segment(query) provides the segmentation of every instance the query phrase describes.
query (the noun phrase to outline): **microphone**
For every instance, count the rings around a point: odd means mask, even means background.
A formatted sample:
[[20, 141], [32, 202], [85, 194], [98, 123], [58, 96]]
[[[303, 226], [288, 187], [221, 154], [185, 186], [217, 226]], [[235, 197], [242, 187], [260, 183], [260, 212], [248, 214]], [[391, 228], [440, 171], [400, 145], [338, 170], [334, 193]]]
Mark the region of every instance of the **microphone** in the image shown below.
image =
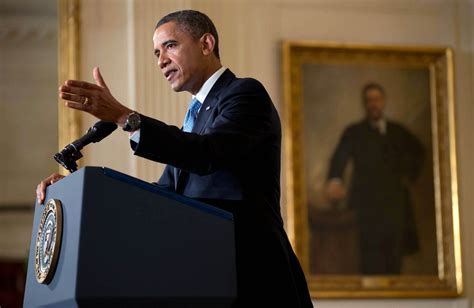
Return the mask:
[[117, 127], [116, 123], [102, 121], [98, 121], [91, 127], [87, 131], [85, 135], [69, 144], [61, 151], [57, 153], [53, 156], [56, 161], [65, 168], [71, 173], [77, 170], [77, 165], [76, 161], [83, 157], [80, 151], [82, 148], [91, 143], [96, 143], [100, 141], [111, 134]]
[[91, 143], [95, 143], [100, 141], [112, 133], [117, 127], [116, 123], [102, 121], [98, 121], [98, 122], [88, 129], [85, 135], [70, 144], [72, 146], [77, 150], [75, 151], [80, 151], [83, 147]]

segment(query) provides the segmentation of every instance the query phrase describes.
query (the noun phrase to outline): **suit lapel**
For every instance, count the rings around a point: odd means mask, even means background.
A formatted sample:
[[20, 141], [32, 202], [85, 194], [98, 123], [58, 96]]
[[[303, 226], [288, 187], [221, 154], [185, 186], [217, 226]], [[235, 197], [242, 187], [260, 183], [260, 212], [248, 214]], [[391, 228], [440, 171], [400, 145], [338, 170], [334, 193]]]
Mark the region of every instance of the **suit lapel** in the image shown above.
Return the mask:
[[178, 182], [181, 171], [181, 170], [175, 167], [173, 167], [174, 184], [175, 192], [179, 191], [178, 190]]
[[[207, 123], [212, 112], [216, 105], [219, 100], [219, 96], [223, 89], [234, 79], [235, 79], [235, 75], [227, 68], [224, 73], [218, 79], [207, 96], [199, 112], [192, 130], [193, 133], [201, 134], [207, 126]], [[187, 173], [179, 169], [174, 168], [175, 184], [175, 188], [176, 192], [181, 193], [180, 180]]]
[[219, 78], [211, 89], [202, 105], [197, 117], [196, 121], [193, 127], [192, 132], [200, 134], [206, 128], [209, 117], [216, 105], [219, 100], [219, 96], [221, 92], [228, 84], [231, 81], [235, 78], [235, 75], [227, 68]]
[[201, 133], [201, 132], [204, 128], [209, 118], [209, 116], [212, 112], [212, 110], [216, 104], [218, 100], [218, 98], [216, 97], [210, 98], [208, 94], [199, 112], [192, 130], [193, 133]]

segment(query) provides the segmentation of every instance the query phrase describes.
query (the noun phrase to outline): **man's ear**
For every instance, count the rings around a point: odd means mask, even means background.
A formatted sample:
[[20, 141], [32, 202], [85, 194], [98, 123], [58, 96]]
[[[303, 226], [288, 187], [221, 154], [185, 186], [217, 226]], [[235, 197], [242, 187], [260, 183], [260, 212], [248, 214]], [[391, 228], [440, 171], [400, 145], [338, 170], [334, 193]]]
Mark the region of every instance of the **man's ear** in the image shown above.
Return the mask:
[[202, 51], [203, 55], [209, 55], [213, 53], [215, 46], [215, 39], [213, 35], [209, 33], [205, 33], [201, 38], [200, 40], [202, 48]]

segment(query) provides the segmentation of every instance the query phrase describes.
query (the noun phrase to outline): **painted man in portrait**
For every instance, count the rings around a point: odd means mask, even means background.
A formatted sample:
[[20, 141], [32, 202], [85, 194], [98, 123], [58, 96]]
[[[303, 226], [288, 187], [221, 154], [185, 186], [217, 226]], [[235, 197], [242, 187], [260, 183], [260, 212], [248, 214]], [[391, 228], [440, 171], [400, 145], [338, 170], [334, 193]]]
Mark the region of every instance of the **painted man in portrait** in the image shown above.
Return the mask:
[[[347, 196], [348, 207], [356, 212], [359, 237], [360, 273], [365, 275], [392, 274], [400, 274], [402, 257], [418, 251], [418, 241], [412, 204], [411, 204], [409, 188], [419, 175], [423, 161], [424, 151], [422, 144], [408, 129], [386, 117], [384, 113], [386, 94], [383, 87], [376, 83], [369, 83], [362, 90], [362, 98], [365, 115], [365, 119], [347, 126], [331, 158], [326, 191], [329, 202], [339, 202]], [[344, 173], [350, 160], [354, 164], [350, 181], [344, 178]]]

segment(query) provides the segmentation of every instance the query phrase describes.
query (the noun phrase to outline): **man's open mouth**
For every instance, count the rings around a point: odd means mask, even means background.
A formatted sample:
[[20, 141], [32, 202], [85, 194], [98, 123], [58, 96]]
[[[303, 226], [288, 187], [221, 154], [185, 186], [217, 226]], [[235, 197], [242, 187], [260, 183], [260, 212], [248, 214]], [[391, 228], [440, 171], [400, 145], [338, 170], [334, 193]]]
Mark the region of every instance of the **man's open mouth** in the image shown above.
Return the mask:
[[173, 70], [166, 71], [164, 74], [165, 78], [169, 81], [176, 75], [177, 70], [173, 69]]

